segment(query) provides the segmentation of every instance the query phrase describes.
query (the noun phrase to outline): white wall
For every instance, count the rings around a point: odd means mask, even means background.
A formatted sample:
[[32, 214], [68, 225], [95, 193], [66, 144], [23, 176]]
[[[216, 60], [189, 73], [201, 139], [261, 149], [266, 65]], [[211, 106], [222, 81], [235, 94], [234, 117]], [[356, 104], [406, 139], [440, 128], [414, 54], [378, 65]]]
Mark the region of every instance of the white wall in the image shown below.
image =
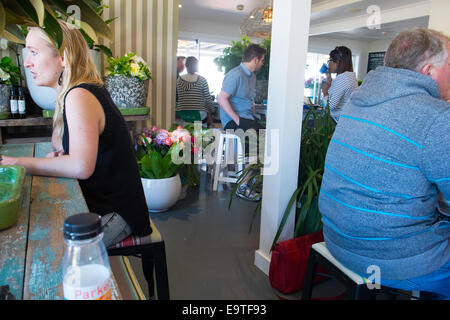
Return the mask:
[[231, 44], [231, 40], [237, 41], [242, 37], [239, 25], [231, 24], [220, 21], [198, 20], [181, 17], [179, 19], [179, 39], [189, 40], [193, 40], [197, 39], [206, 42], [212, 42], [222, 44]]

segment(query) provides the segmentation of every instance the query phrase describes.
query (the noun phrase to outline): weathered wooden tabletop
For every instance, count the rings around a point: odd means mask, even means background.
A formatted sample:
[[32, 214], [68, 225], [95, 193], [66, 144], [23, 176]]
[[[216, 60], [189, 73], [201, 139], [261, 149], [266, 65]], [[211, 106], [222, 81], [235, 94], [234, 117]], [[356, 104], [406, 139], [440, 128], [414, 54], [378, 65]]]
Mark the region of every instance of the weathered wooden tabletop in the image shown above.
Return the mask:
[[[0, 285], [9, 284], [11, 293], [18, 299], [33, 299], [44, 300], [63, 299], [62, 276], [62, 260], [64, 252], [63, 223], [66, 218], [74, 214], [88, 212], [87, 207], [78, 183], [75, 179], [34, 176], [27, 175], [24, 184], [24, 192], [18, 222], [13, 226], [0, 232]], [[33, 144], [7, 145], [2, 146], [0, 153], [12, 156], [28, 156], [43, 157], [52, 150], [49, 142]], [[120, 295], [113, 276], [113, 295], [115, 299], [120, 299]]]

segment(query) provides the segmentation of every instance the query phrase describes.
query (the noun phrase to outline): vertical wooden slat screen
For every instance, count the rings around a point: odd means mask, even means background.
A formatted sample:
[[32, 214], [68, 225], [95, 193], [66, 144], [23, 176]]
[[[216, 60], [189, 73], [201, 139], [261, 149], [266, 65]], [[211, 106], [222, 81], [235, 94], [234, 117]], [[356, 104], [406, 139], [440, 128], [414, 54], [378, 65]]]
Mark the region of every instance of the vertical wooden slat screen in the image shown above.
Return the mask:
[[175, 102], [176, 58], [178, 31], [178, 10], [179, 0], [104, 0], [103, 3], [110, 7], [104, 10], [104, 20], [119, 17], [109, 25], [114, 34], [114, 42], [105, 41], [105, 45], [112, 50], [113, 56], [118, 57], [130, 52], [134, 52], [145, 60], [149, 66], [153, 78], [150, 82], [147, 103], [150, 108], [151, 120], [147, 123], [141, 125], [148, 126], [155, 125], [168, 129], [175, 120]]

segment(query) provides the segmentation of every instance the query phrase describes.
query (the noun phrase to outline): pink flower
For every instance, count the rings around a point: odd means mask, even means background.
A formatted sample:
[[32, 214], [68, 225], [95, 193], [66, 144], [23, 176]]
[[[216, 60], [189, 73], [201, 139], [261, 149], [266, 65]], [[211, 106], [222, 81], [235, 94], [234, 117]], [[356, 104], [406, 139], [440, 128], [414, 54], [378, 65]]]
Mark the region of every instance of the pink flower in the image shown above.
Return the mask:
[[177, 126], [177, 130], [183, 130], [183, 127], [181, 126]]
[[171, 146], [173, 143], [171, 139], [172, 138], [167, 137], [166, 139], [165, 137], [164, 143], [169, 146]]
[[153, 131], [154, 132], [158, 130], [158, 127], [157, 126], [153, 126], [151, 129], [151, 131]]
[[159, 133], [162, 134], [160, 133], [167, 135], [165, 136], [169, 136], [169, 132], [168, 131], [164, 129], [160, 129]]
[[198, 153], [198, 148], [194, 147], [193, 148], [193, 153], [196, 154]]
[[148, 136], [147, 137], [151, 135], [151, 133], [150, 129], [146, 128], [143, 130], [144, 135]]
[[156, 136], [156, 143], [160, 145], [165, 143], [165, 139], [169, 137], [168, 133], [164, 132], [163, 131], [162, 129]]

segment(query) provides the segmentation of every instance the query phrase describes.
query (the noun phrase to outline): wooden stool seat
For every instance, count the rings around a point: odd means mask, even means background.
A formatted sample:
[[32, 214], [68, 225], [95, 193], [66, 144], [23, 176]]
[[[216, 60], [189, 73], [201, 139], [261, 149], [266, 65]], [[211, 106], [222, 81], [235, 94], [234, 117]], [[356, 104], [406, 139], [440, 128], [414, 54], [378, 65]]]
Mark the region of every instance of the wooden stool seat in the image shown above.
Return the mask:
[[420, 299], [426, 300], [431, 298], [432, 293], [426, 292], [420, 292], [414, 291], [414, 295], [405, 294], [401, 292], [401, 290], [380, 285], [378, 290], [371, 281], [347, 268], [334, 257], [332, 255], [327, 248], [325, 242], [321, 242], [312, 245], [309, 255], [306, 271], [304, 287], [302, 293], [302, 300], [311, 300], [313, 287], [314, 282], [313, 282], [316, 272], [317, 265], [319, 265], [325, 269], [345, 286], [347, 290], [347, 294], [348, 298], [356, 300], [374, 300], [378, 294], [385, 293], [394, 301], [396, 295], [402, 294], [407, 296], [412, 299]]

